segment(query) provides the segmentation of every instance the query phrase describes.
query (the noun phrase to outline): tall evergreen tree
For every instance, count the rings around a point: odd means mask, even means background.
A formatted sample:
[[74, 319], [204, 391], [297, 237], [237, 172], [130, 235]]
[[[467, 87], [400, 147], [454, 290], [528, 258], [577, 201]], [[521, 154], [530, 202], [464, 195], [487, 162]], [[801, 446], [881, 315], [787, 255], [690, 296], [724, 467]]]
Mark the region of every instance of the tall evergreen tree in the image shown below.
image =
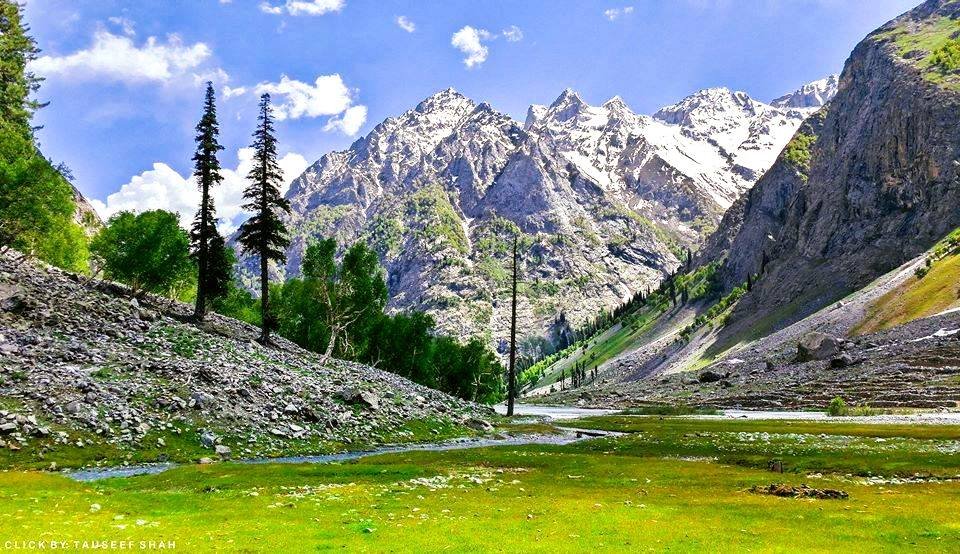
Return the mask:
[[0, 130], [4, 133], [17, 133], [27, 138], [32, 138], [31, 118], [35, 110], [46, 105], [30, 98], [31, 94], [38, 90], [42, 79], [27, 69], [28, 63], [36, 58], [39, 52], [34, 39], [29, 34], [29, 27], [22, 23], [22, 6], [16, 0], [0, 0]]
[[257, 128], [253, 135], [254, 165], [247, 177], [251, 183], [243, 193], [247, 202], [242, 208], [255, 214], [241, 226], [238, 240], [247, 252], [258, 256], [260, 261], [261, 302], [262, 324], [261, 342], [268, 343], [273, 320], [270, 312], [268, 283], [268, 265], [270, 261], [281, 263], [286, 261], [285, 249], [289, 244], [288, 232], [278, 212], [290, 212], [289, 202], [280, 195], [279, 187], [282, 183], [282, 173], [277, 161], [277, 141], [274, 135], [273, 118], [269, 94], [262, 94], [260, 102]]
[[518, 239], [515, 235], [512, 248], [513, 260], [512, 285], [511, 318], [510, 346], [508, 385], [508, 399], [507, 416], [512, 416], [514, 412], [514, 405], [517, 391], [516, 366], [516, 328], [517, 306], [518, 249]]
[[[223, 256], [223, 240], [216, 228], [215, 209], [210, 189], [223, 181], [220, 164], [216, 154], [224, 148], [218, 143], [219, 129], [216, 110], [214, 89], [212, 83], [208, 81], [205, 96], [203, 114], [196, 128], [197, 134], [195, 139], [197, 147], [193, 157], [194, 169], [201, 195], [201, 202], [191, 230], [192, 253], [197, 264], [198, 272], [196, 301], [194, 315], [197, 320], [202, 320], [206, 313], [208, 304], [214, 296], [211, 289], [220, 286], [224, 280], [222, 260], [214, 260], [212, 246], [213, 241], [219, 241], [219, 257]], [[213, 270], [218, 270], [220, 274], [214, 275]]]

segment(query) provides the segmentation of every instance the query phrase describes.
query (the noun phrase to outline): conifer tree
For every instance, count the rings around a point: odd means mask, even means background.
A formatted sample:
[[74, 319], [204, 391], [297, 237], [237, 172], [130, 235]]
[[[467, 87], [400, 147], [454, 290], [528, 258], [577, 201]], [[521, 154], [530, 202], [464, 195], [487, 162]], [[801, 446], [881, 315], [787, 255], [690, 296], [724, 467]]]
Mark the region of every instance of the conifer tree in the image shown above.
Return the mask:
[[[218, 142], [219, 130], [215, 102], [215, 94], [212, 83], [208, 81], [206, 90], [203, 113], [200, 121], [196, 127], [197, 134], [195, 139], [197, 146], [193, 159], [194, 169], [201, 195], [201, 202], [191, 230], [192, 254], [197, 264], [198, 273], [196, 302], [194, 316], [198, 320], [202, 320], [206, 313], [208, 304], [214, 297], [212, 289], [222, 285], [229, 275], [224, 276], [222, 260], [214, 260], [212, 245], [214, 241], [220, 242], [218, 255], [223, 256], [223, 240], [216, 228], [215, 209], [210, 189], [223, 181], [220, 164], [216, 154], [224, 148]], [[215, 269], [219, 271], [218, 275], [212, 274]]]
[[268, 283], [268, 265], [270, 261], [281, 263], [286, 262], [285, 249], [289, 244], [288, 231], [280, 216], [280, 212], [290, 213], [289, 202], [281, 196], [279, 190], [282, 180], [282, 173], [277, 161], [277, 141], [274, 135], [273, 118], [269, 94], [262, 94], [259, 106], [258, 126], [253, 135], [254, 166], [248, 175], [250, 184], [244, 192], [244, 198], [248, 201], [242, 208], [255, 214], [241, 226], [238, 239], [246, 251], [259, 257], [260, 267], [262, 330], [260, 340], [264, 344], [268, 343], [273, 320], [270, 312]]
[[29, 35], [29, 27], [22, 23], [22, 6], [14, 0], [0, 0], [0, 130], [4, 133], [16, 133], [26, 138], [32, 138], [33, 129], [30, 122], [34, 111], [46, 105], [30, 98], [31, 94], [38, 90], [42, 79], [28, 70], [28, 63], [36, 59], [39, 52], [34, 39]]
[[508, 376], [508, 402], [507, 415], [512, 417], [514, 410], [514, 405], [517, 391], [516, 366], [516, 328], [517, 304], [518, 250], [518, 239], [515, 235], [514, 239], [512, 252], [513, 256], [512, 289], [511, 316], [510, 349]]

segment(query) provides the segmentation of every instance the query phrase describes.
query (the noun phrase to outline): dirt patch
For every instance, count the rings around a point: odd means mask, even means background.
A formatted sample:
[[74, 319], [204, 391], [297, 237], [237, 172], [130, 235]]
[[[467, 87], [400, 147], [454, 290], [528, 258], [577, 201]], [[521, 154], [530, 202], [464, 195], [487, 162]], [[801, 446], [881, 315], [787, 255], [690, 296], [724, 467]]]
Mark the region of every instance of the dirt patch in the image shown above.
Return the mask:
[[779, 483], [762, 486], [757, 485], [750, 488], [748, 491], [754, 494], [760, 494], [771, 495], [781, 497], [803, 498], [826, 499], [847, 499], [850, 495], [845, 491], [833, 489], [819, 489], [810, 487], [805, 484], [796, 486]]

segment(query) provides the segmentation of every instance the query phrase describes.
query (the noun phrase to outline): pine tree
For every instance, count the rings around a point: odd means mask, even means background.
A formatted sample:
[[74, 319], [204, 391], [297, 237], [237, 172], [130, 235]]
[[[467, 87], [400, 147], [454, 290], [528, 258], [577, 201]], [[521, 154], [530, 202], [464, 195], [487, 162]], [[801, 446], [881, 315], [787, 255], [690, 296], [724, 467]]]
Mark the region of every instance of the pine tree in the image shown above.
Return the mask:
[[514, 406], [516, 395], [516, 385], [517, 385], [515, 364], [516, 360], [516, 328], [517, 306], [518, 249], [518, 238], [514, 235], [513, 248], [512, 252], [513, 256], [512, 287], [510, 350], [509, 364], [508, 401], [507, 415], [512, 417], [514, 410]]
[[216, 154], [224, 148], [218, 142], [219, 130], [215, 102], [215, 94], [212, 83], [208, 81], [206, 91], [203, 114], [196, 128], [197, 134], [195, 140], [198, 147], [193, 157], [195, 173], [201, 193], [201, 202], [191, 230], [192, 253], [198, 267], [197, 291], [194, 317], [198, 320], [202, 320], [206, 313], [208, 303], [214, 298], [211, 289], [224, 281], [223, 268], [219, 266], [220, 275], [214, 275], [212, 271], [217, 261], [213, 258], [211, 250], [213, 241], [219, 239], [221, 257], [223, 249], [223, 240], [216, 228], [215, 209], [210, 191], [211, 187], [218, 185], [223, 181], [220, 164]]
[[282, 173], [277, 161], [277, 143], [274, 133], [273, 119], [269, 94], [262, 94], [259, 106], [258, 126], [253, 135], [254, 166], [248, 175], [251, 184], [243, 193], [247, 202], [242, 208], [255, 214], [241, 226], [238, 240], [247, 252], [259, 256], [260, 268], [262, 329], [260, 341], [267, 344], [273, 321], [270, 311], [268, 283], [268, 265], [270, 261], [281, 263], [286, 262], [285, 249], [289, 244], [288, 231], [280, 217], [280, 211], [290, 213], [289, 202], [280, 195], [279, 188], [282, 181]]
[[29, 35], [29, 27], [22, 23], [22, 7], [18, 2], [11, 0], [0, 0], [0, 130], [5, 133], [17, 133], [26, 138], [31, 139], [34, 132], [30, 122], [34, 112], [45, 105], [29, 97], [38, 90], [43, 79], [28, 70], [28, 63], [36, 59], [39, 52], [34, 39]]

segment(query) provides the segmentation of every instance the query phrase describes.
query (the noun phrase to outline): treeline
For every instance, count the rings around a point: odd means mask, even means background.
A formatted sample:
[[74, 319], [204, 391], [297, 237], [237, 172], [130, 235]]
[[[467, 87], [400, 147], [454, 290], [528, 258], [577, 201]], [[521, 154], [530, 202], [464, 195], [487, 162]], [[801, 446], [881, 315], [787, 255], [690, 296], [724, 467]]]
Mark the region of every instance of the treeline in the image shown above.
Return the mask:
[[362, 243], [353, 244], [337, 259], [338, 244], [329, 239], [309, 244], [304, 255], [302, 277], [279, 283], [269, 282], [269, 264], [284, 264], [289, 238], [282, 216], [290, 207], [279, 191], [283, 176], [277, 161], [277, 143], [269, 94], [261, 97], [256, 128], [253, 134], [254, 165], [248, 176], [244, 209], [253, 214], [239, 229], [236, 242], [259, 267], [259, 299], [240, 286], [234, 273], [237, 255], [218, 231], [216, 212], [211, 191], [223, 181], [218, 155], [221, 149], [214, 87], [208, 82], [195, 138], [194, 175], [202, 197], [189, 232], [182, 228], [177, 214], [161, 210], [117, 213], [90, 241], [73, 218], [76, 210], [72, 186], [65, 178], [66, 171], [51, 164], [37, 151], [31, 119], [35, 110], [43, 106], [30, 98], [42, 81], [26, 69], [39, 52], [21, 21], [21, 6], [9, 0], [0, 0], [0, 253], [12, 249], [74, 271], [88, 272], [93, 266], [106, 277], [128, 284], [135, 295], [147, 291], [194, 303], [194, 319], [200, 322], [210, 310], [260, 326], [260, 341], [269, 346], [273, 331], [321, 355], [322, 360], [335, 357], [367, 363], [469, 400], [492, 403], [504, 397], [504, 370], [494, 353], [479, 338], [463, 342], [437, 334], [433, 320], [423, 312], [386, 316], [387, 290], [384, 272], [375, 253]]

